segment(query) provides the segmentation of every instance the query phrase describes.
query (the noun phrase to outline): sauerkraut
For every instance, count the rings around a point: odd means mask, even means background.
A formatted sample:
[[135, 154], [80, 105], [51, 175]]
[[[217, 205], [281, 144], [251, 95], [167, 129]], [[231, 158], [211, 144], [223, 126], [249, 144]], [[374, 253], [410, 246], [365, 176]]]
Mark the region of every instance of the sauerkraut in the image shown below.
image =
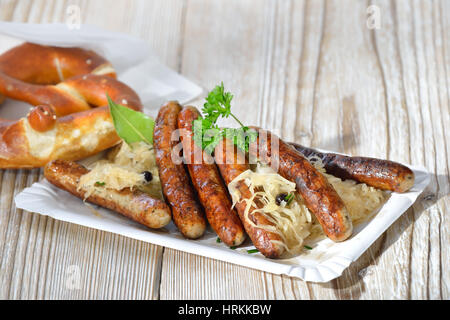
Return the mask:
[[[259, 225], [256, 227], [278, 234], [283, 241], [281, 242], [276, 241], [284, 247], [289, 254], [296, 254], [303, 248], [303, 240], [310, 234], [309, 229], [312, 223], [312, 218], [310, 213], [305, 206], [301, 204], [301, 199], [295, 191], [295, 184], [282, 177], [269, 167], [258, 163], [254, 171], [250, 170], [245, 171], [228, 184], [228, 188], [232, 198], [233, 206], [240, 201], [246, 201], [246, 206], [244, 217], [247, 222], [255, 226], [249, 217], [250, 208], [255, 207], [251, 214], [259, 213], [265, 216], [273, 225]], [[252, 195], [251, 199], [242, 199], [237, 185], [243, 181], [247, 185]], [[276, 198], [280, 195], [293, 195], [293, 199], [287, 202], [284, 196], [281, 201]]]
[[[254, 225], [249, 218], [250, 207], [257, 208], [252, 212], [258, 212], [264, 215], [273, 225], [258, 225], [257, 227], [279, 234], [287, 253], [292, 255], [300, 252], [305, 241], [311, 241], [325, 236], [321, 227], [317, 220], [310, 212], [304, 204], [301, 197], [295, 190], [295, 183], [286, 180], [269, 166], [259, 163], [251, 170], [247, 170], [230, 182], [228, 186], [234, 206], [240, 201], [247, 203], [244, 215], [247, 222]], [[325, 176], [335, 189], [347, 207], [354, 226], [366, 220], [384, 204], [390, 193], [350, 180], [345, 181], [326, 173], [320, 160], [313, 159], [312, 164]], [[241, 195], [238, 189], [238, 184], [243, 182], [248, 186], [252, 195], [251, 199], [241, 199]], [[288, 204], [284, 201], [278, 202], [276, 197], [281, 194], [292, 194], [296, 195]]]
[[[78, 185], [78, 189], [82, 189], [86, 191], [85, 198], [89, 197], [97, 188], [107, 188], [117, 190], [128, 188], [132, 189], [136, 188], [148, 193], [155, 198], [162, 199], [162, 194], [158, 171], [153, 147], [143, 142], [137, 142], [130, 145], [124, 142], [109, 152], [107, 159], [101, 159], [87, 166], [91, 171], [81, 177]], [[144, 172], [151, 172], [152, 180], [146, 181]]]
[[[390, 192], [385, 191], [369, 186], [364, 183], [359, 183], [351, 179], [343, 180], [330, 174], [326, 173], [322, 162], [319, 158], [311, 157], [308, 159], [315, 167], [315, 168], [323, 174], [334, 188], [343, 201], [348, 211], [354, 227], [355, 226], [371, 218], [389, 198]], [[313, 216], [313, 223], [311, 227], [311, 234], [310, 238], [315, 238], [326, 237], [318, 221]]]

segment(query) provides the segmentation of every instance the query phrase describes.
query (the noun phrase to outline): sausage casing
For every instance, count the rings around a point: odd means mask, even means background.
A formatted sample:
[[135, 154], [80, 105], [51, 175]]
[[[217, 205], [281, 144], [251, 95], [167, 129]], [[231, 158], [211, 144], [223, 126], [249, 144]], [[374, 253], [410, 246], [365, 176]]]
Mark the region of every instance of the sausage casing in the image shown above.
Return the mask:
[[82, 175], [87, 174], [89, 170], [75, 162], [62, 160], [54, 160], [46, 165], [44, 169], [44, 175], [49, 182], [58, 187], [82, 199], [87, 201], [115, 211], [129, 218], [150, 228], [161, 228], [168, 224], [171, 220], [171, 214], [170, 209], [165, 202], [153, 198], [146, 193], [138, 190], [132, 190], [129, 188], [125, 188], [119, 191], [105, 188], [98, 188], [90, 195], [85, 199], [86, 190], [78, 189], [79, 181]]
[[321, 160], [327, 173], [331, 174], [342, 179], [352, 179], [358, 182], [365, 183], [376, 188], [397, 192], [405, 192], [411, 188], [414, 184], [415, 178], [413, 171], [401, 164], [396, 162], [367, 157], [353, 157], [341, 155], [333, 153], [323, 153], [311, 148], [308, 148], [295, 143], [290, 143], [297, 151], [301, 152], [306, 157], [317, 157]]
[[176, 102], [170, 102], [160, 108], [156, 121], [154, 131], [154, 142], [155, 152], [163, 193], [172, 210], [173, 218], [175, 224], [183, 235], [188, 238], [193, 239], [199, 238], [204, 234], [206, 227], [206, 221], [204, 215], [203, 210], [197, 200], [194, 189], [192, 187], [187, 173], [183, 163], [175, 164], [172, 158], [172, 153], [178, 141], [172, 141], [172, 135], [177, 128], [177, 123], [178, 115], [181, 110], [181, 106]]
[[183, 108], [178, 117], [178, 128], [181, 130], [180, 135], [183, 145], [183, 154], [191, 179], [192, 183], [196, 190], [200, 201], [205, 210], [207, 219], [213, 229], [224, 243], [229, 246], [236, 246], [241, 244], [245, 239], [245, 232], [236, 210], [232, 209], [232, 203], [229, 197], [227, 188], [225, 186], [213, 158], [194, 143], [192, 125], [193, 121], [200, 117], [200, 113], [196, 108], [188, 106]]
[[[253, 212], [255, 208], [251, 207], [248, 214], [248, 218], [253, 222], [253, 224], [248, 221], [245, 216], [246, 203], [243, 199], [250, 199], [252, 195], [250, 190], [244, 181], [240, 181], [237, 185], [242, 200], [238, 202], [235, 206], [246, 231], [253, 243], [260, 253], [269, 258], [279, 258], [284, 251], [284, 247], [280, 243], [283, 241], [279, 235], [258, 227], [259, 226], [273, 226], [273, 223], [268, 220], [264, 215], [258, 212]], [[216, 163], [224, 180], [227, 185], [235, 178], [250, 168], [244, 154], [235, 148], [233, 143], [225, 137], [215, 148]]]
[[[296, 189], [303, 199], [306, 206], [315, 216], [321, 225], [326, 235], [333, 241], [343, 241], [352, 235], [353, 226], [349, 214], [342, 200], [329, 182], [302, 154], [270, 132], [265, 130], [254, 128], [258, 130], [258, 136], [257, 143], [252, 144], [250, 148], [252, 156], [256, 156], [264, 162], [274, 167], [274, 161], [278, 161], [278, 169], [279, 174], [288, 180], [296, 183]], [[272, 150], [272, 146], [277, 146], [277, 149]]]

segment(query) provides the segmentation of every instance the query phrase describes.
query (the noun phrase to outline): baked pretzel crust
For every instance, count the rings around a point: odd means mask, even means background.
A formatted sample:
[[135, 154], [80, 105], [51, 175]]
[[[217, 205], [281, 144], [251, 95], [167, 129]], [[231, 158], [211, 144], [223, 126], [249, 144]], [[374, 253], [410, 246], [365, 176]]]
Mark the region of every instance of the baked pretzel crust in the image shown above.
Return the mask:
[[12, 99], [24, 101], [34, 106], [40, 106], [38, 110], [32, 109], [27, 116], [15, 121], [0, 118], [0, 168], [28, 168], [41, 167], [53, 159], [76, 160], [93, 155], [114, 145], [120, 141], [115, 131], [107, 104], [106, 93], [114, 101], [135, 110], [142, 111], [142, 105], [138, 96], [130, 87], [115, 79], [116, 75], [109, 62], [92, 51], [75, 48], [58, 48], [26, 43], [8, 51], [0, 56], [0, 94]]

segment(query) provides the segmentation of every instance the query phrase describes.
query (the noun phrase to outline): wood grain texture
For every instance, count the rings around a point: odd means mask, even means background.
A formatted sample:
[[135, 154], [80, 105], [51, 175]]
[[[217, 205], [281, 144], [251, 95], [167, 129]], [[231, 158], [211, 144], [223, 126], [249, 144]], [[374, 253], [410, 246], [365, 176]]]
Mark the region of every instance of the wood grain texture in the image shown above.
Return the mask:
[[[0, 298], [21, 299], [115, 299], [123, 298], [138, 299], [154, 299], [159, 297], [160, 272], [163, 248], [117, 235], [58, 221], [47, 217], [15, 209], [13, 199], [23, 188], [42, 178], [38, 170], [28, 171], [0, 170], [0, 262]], [[119, 1], [114, 2], [114, 10], [104, 10], [108, 5], [106, 1], [0, 1], [0, 19], [24, 22], [65, 22], [67, 5], [71, 4], [80, 5], [82, 22], [96, 24], [111, 30], [126, 32], [149, 40], [150, 46], [157, 50], [162, 61], [172, 68], [177, 68], [179, 45], [178, 32], [183, 5], [175, 2]], [[173, 22], [174, 28], [163, 28], [157, 21], [160, 13]], [[73, 285], [73, 280], [79, 281], [81, 286]], [[96, 15], [95, 12], [109, 12], [104, 15]], [[147, 34], [157, 26], [159, 30]]]
[[[450, 299], [449, 242], [450, 143], [448, 131], [450, 120], [450, 1], [382, 0], [360, 1], [353, 0], [243, 1], [115, 1], [113, 6], [102, 0], [84, 1], [52, 1], [0, 0], [0, 19], [25, 22], [65, 22], [68, 4], [80, 5], [82, 22], [95, 24], [111, 30], [126, 32], [145, 39], [162, 61], [208, 90], [221, 81], [235, 94], [234, 108], [238, 117], [247, 123], [270, 128], [285, 138], [307, 145], [358, 155], [378, 157], [425, 166], [432, 174], [432, 181], [419, 200], [337, 279], [325, 284], [308, 283], [294, 278], [275, 275], [134, 240], [113, 234], [62, 222], [14, 208], [13, 198], [23, 188], [42, 178], [39, 170], [0, 170], [0, 298], [7, 299], [159, 299]], [[380, 11], [380, 28], [367, 27], [368, 6]], [[70, 281], [75, 277], [80, 278], [80, 288], [74, 288]], [[201, 98], [191, 104], [201, 106]]]

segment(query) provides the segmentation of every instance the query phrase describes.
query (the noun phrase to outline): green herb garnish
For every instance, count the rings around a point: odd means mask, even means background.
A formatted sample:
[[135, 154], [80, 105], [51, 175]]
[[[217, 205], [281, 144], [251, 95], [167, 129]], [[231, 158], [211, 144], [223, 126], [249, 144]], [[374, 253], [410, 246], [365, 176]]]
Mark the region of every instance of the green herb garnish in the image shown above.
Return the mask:
[[233, 246], [229, 247], [230, 249], [234, 250], [238, 247], [236, 246]]
[[216, 240], [217, 243], [221, 243], [222, 242], [220, 238], [218, 236]]
[[104, 182], [97, 181], [95, 184], [95, 186], [105, 186], [106, 183]]
[[313, 248], [309, 246], [305, 245], [304, 244], [304, 248], [308, 250], [312, 250]]
[[112, 101], [108, 94], [106, 94], [108, 101], [109, 108], [116, 131], [120, 138], [129, 144], [142, 141], [152, 146], [153, 144], [153, 133], [155, 121], [141, 112], [133, 110], [122, 105], [116, 103]]
[[[225, 92], [223, 82], [220, 85], [216, 86], [208, 95], [202, 110], [203, 116], [193, 121], [194, 140], [197, 145], [202, 147], [208, 154], [212, 153], [224, 136], [231, 140], [240, 149], [246, 152], [248, 151], [250, 143], [256, 141], [257, 133], [256, 131], [245, 126], [231, 111], [231, 100], [233, 99], [233, 95], [229, 92]], [[240, 126], [240, 128], [232, 128], [220, 129], [216, 123], [220, 117], [227, 118], [230, 116], [235, 119]]]
[[294, 194], [292, 193], [288, 195], [287, 195], [284, 200], [285, 202], [286, 200], [286, 204], [289, 205], [292, 201], [294, 198]]
[[259, 250], [257, 249], [251, 249], [246, 251], [248, 252], [246, 253], [250, 254], [259, 252]]

